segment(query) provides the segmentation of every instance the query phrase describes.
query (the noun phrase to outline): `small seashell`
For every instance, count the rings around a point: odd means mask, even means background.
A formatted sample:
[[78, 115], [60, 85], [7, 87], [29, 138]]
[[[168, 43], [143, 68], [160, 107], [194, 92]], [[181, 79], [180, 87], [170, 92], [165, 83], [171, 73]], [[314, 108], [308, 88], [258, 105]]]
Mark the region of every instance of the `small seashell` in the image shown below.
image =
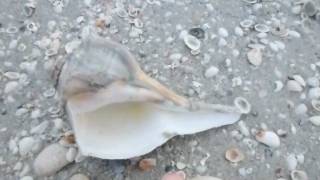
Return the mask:
[[18, 28], [14, 26], [9, 26], [6, 30], [7, 33], [9, 34], [13, 34], [18, 32]]
[[293, 79], [299, 83], [302, 87], [305, 87], [306, 85], [306, 83], [304, 79], [301, 75], [293, 75]]
[[30, 31], [30, 32], [34, 32], [33, 33], [38, 31], [39, 28], [38, 25], [33, 22], [28, 22], [26, 25], [26, 29]]
[[191, 179], [192, 180], [223, 180], [221, 179], [216, 177], [208, 176], [198, 176]]
[[295, 109], [295, 113], [298, 115], [302, 115], [307, 113], [308, 109], [306, 105], [302, 103], [303, 104], [299, 104]]
[[205, 75], [206, 78], [211, 78], [215, 76], [219, 73], [219, 69], [217, 67], [213, 66], [210, 67], [206, 70], [204, 75]]
[[256, 24], [254, 27], [256, 31], [262, 33], [266, 33], [270, 31], [270, 29], [267, 25], [263, 24]]
[[313, 1], [309, 0], [310, 1], [305, 2], [302, 9], [303, 9], [303, 11], [306, 15], [310, 16], [310, 17], [315, 15], [317, 13], [317, 9]]
[[289, 80], [287, 83], [287, 89], [292, 92], [300, 92], [304, 89], [303, 88], [297, 81], [293, 80]]
[[218, 34], [222, 37], [228, 37], [229, 35], [228, 31], [224, 28], [219, 28], [218, 30]]
[[258, 2], [258, 0], [242, 0], [245, 2], [250, 4], [254, 4]]
[[286, 131], [282, 129], [278, 129], [277, 131], [277, 135], [281, 137], [285, 137], [287, 135], [287, 131]]
[[186, 180], [186, 174], [182, 171], [179, 171], [175, 172], [169, 172], [164, 175], [161, 179], [162, 180]]
[[25, 137], [19, 141], [19, 151], [21, 156], [25, 156], [32, 151], [32, 149], [36, 143], [35, 139], [32, 137]]
[[177, 162], [176, 165], [177, 169], [181, 170], [186, 168], [186, 164], [185, 164], [181, 162]]
[[271, 131], [259, 130], [261, 131], [258, 131], [255, 137], [257, 141], [266, 145], [270, 147], [275, 148], [280, 146], [280, 140], [277, 134]]
[[280, 37], [284, 37], [288, 36], [289, 31], [283, 26], [279, 26], [271, 30], [271, 32], [272, 34]]
[[288, 170], [292, 171], [295, 170], [298, 164], [298, 162], [294, 154], [289, 154], [286, 158], [286, 159]]
[[262, 61], [262, 54], [260, 49], [258, 48], [253, 48], [255, 49], [251, 49], [247, 54], [247, 56], [249, 63], [255, 66], [257, 66], [261, 65]]
[[291, 179], [294, 180], [308, 180], [308, 176], [307, 175], [304, 171], [298, 170], [293, 170], [290, 174]]
[[48, 176], [52, 175], [61, 169], [68, 164], [69, 164], [69, 162], [66, 158], [66, 154], [68, 150], [68, 149], [56, 143], [57, 144], [52, 144], [48, 146], [40, 152], [40, 153], [36, 158], [34, 162], [34, 169], [36, 174], [40, 176]]
[[245, 136], [249, 136], [250, 134], [249, 130], [245, 123], [241, 120], [240, 122], [239, 120], [239, 124], [238, 122], [240, 132]]
[[90, 180], [89, 177], [83, 174], [75, 174], [71, 177], [70, 178], [69, 180]]
[[311, 99], [316, 99], [320, 98], [320, 88], [318, 87], [314, 87], [316, 88], [310, 88], [308, 93], [308, 97]]
[[245, 20], [244, 20], [240, 22], [240, 26], [244, 28], [251, 28], [252, 27], [254, 23], [253, 20], [247, 19]]
[[197, 55], [200, 54], [201, 50], [200, 52], [200, 49], [196, 50], [192, 50], [189, 52], [193, 55]]
[[278, 92], [282, 90], [283, 86], [284, 86], [282, 82], [278, 80], [279, 81], [275, 81], [274, 83], [275, 85], [274, 92]]
[[251, 104], [243, 97], [238, 97], [236, 98], [235, 98], [234, 102], [235, 106], [239, 109], [241, 113], [246, 114], [248, 114], [251, 110]]
[[319, 79], [316, 77], [311, 77], [307, 79], [307, 82], [308, 86], [313, 87], [319, 87], [320, 85]]
[[235, 30], [235, 33], [237, 36], [241, 36], [240, 37], [244, 35], [244, 33], [242, 29], [243, 28], [241, 28], [238, 26], [236, 26], [234, 32]]
[[35, 3], [29, 2], [25, 4], [24, 7], [24, 13], [27, 17], [31, 17], [35, 12], [36, 7]]
[[192, 50], [199, 50], [201, 46], [201, 42], [194, 36], [188, 34], [184, 36], [184, 42], [186, 46]]
[[188, 33], [193, 36], [199, 39], [204, 39], [205, 37], [205, 32], [202, 28], [196, 27], [195, 28], [191, 28]]
[[66, 154], [66, 158], [69, 162], [73, 162], [75, 160], [77, 153], [77, 149], [72, 147], [70, 148], [69, 148], [67, 153]]
[[320, 126], [320, 116], [313, 116], [309, 118], [309, 120], [312, 124], [316, 126]]
[[116, 8], [116, 10], [115, 10], [117, 15], [122, 18], [127, 18], [129, 16], [127, 11], [123, 8]]
[[144, 159], [140, 160], [138, 165], [140, 170], [145, 171], [150, 171], [156, 167], [156, 159], [152, 158], [146, 158], [148, 159]]
[[312, 106], [316, 111], [320, 112], [320, 101], [318, 100], [311, 100], [311, 104]]
[[228, 149], [225, 153], [225, 158], [229, 161], [233, 163], [237, 163], [243, 160], [244, 159], [244, 155], [239, 149], [235, 148], [232, 148]]

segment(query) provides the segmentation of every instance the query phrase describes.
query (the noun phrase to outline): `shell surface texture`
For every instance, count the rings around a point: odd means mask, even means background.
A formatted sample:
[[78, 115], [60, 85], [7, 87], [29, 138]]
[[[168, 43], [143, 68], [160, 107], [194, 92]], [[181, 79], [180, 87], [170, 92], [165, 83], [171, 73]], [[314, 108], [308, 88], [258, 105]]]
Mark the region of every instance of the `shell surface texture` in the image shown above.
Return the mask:
[[77, 144], [83, 155], [96, 157], [104, 159], [126, 159], [143, 155], [150, 152], [176, 135], [182, 135], [191, 134], [207, 130], [213, 128], [235, 123], [239, 118], [241, 114], [238, 108], [232, 106], [228, 106], [217, 104], [210, 104], [191, 102], [184, 97], [178, 95], [154, 79], [148, 76], [140, 69], [139, 65], [132, 54], [123, 46], [115, 42], [97, 37], [90, 37], [83, 41], [81, 45], [71, 54], [63, 66], [59, 78], [59, 91], [65, 102], [66, 109], [74, 131]]

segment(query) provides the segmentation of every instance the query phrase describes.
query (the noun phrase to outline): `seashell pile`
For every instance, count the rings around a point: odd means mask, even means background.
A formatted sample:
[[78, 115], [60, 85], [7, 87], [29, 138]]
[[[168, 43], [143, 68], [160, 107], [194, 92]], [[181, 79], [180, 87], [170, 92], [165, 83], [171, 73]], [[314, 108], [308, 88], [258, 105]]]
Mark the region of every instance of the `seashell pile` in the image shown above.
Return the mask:
[[[91, 156], [106, 159], [126, 159], [142, 155], [148, 153], [164, 143], [174, 136], [179, 135], [191, 134], [234, 123], [239, 119], [242, 111], [247, 112], [251, 109], [246, 101], [241, 101], [236, 104], [237, 107], [190, 102], [185, 98], [178, 95], [147, 75], [142, 71], [134, 58], [126, 48], [119, 44], [112, 41], [93, 36], [89, 36], [82, 43], [67, 60], [61, 71], [59, 81], [59, 91], [66, 103], [66, 108], [75, 133], [75, 138], [81, 152], [84, 156]], [[200, 49], [200, 43], [198, 39], [190, 34], [185, 37], [185, 42], [190, 49]], [[238, 109], [240, 105], [243, 110]]]

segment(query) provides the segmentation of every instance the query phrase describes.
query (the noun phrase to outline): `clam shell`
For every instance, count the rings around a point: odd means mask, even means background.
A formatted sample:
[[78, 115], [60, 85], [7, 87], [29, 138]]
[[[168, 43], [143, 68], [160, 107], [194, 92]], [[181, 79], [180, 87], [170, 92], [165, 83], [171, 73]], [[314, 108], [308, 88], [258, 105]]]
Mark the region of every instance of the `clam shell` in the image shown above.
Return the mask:
[[59, 144], [51, 144], [40, 152], [40, 153], [36, 158], [34, 162], [34, 169], [36, 174], [40, 176], [49, 176], [54, 174], [65, 166], [70, 163], [66, 158], [66, 156], [68, 149]]
[[320, 126], [320, 116], [313, 116], [309, 118], [309, 120], [312, 124], [316, 126]]
[[308, 180], [308, 176], [307, 175], [304, 171], [298, 170], [293, 170], [290, 174], [291, 179], [294, 180]]
[[240, 26], [244, 28], [251, 28], [253, 26], [254, 22], [253, 20], [247, 19], [245, 20], [244, 20], [240, 22]]
[[259, 142], [264, 144], [270, 147], [275, 148], [280, 146], [280, 140], [276, 133], [272, 132], [274, 131], [269, 131], [262, 130], [258, 131], [258, 132], [255, 137], [258, 142], [259, 140]]
[[254, 27], [256, 31], [262, 33], [266, 33], [270, 31], [270, 29], [267, 25], [263, 24], [256, 24]]
[[302, 8], [304, 13], [309, 16], [313, 16], [317, 13], [317, 9], [313, 1], [310, 0], [310, 1], [305, 2], [303, 6], [303, 8]]
[[201, 44], [200, 40], [199, 40], [194, 36], [187, 34], [184, 37], [184, 42], [186, 46], [192, 50], [199, 50], [201, 46]]
[[245, 158], [244, 155], [239, 149], [235, 148], [232, 148], [228, 149], [225, 153], [225, 158], [229, 161], [233, 163], [237, 163], [241, 161]]
[[[144, 73], [140, 68], [136, 60], [126, 48], [117, 43], [95, 37], [84, 40], [80, 46], [71, 55], [61, 70], [59, 81], [59, 92], [66, 101], [66, 109], [73, 128], [79, 149], [79, 152], [85, 156], [91, 156], [106, 159], [126, 159], [143, 155], [150, 152], [176, 135], [182, 135], [191, 134], [234, 123], [239, 119], [241, 112], [235, 107], [216, 104], [207, 104], [195, 102], [191, 104], [186, 98], [178, 95]], [[185, 35], [190, 37], [197, 42], [200, 40], [190, 35]]]
[[235, 106], [239, 109], [241, 113], [246, 114], [248, 114], [251, 110], [251, 104], [243, 97], [238, 97], [236, 98], [235, 98], [234, 102]]

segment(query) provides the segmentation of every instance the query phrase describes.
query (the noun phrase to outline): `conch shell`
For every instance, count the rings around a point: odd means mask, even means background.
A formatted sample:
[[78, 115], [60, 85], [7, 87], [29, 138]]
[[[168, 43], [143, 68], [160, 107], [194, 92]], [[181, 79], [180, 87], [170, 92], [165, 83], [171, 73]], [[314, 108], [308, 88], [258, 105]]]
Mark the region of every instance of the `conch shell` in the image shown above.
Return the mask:
[[177, 135], [191, 134], [203, 131], [212, 128], [231, 124], [237, 121], [241, 114], [237, 108], [230, 106], [208, 104], [200, 103], [191, 103], [184, 97], [178, 95], [144, 73], [140, 68], [132, 54], [123, 46], [110, 40], [103, 39], [99, 37], [88, 36], [82, 43], [74, 53], [69, 56], [62, 68], [59, 79], [59, 91], [64, 98], [67, 112], [73, 128], [78, 146], [83, 155], [96, 157], [104, 159], [126, 159], [146, 154], [163, 144], [171, 138]]

